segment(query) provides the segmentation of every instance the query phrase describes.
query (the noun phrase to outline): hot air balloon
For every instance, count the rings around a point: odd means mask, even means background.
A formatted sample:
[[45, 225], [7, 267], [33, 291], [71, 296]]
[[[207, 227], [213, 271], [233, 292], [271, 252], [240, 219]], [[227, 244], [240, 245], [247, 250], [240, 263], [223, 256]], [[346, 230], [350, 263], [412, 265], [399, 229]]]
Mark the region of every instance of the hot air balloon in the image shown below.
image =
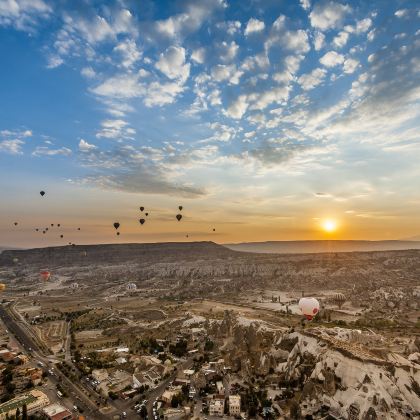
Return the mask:
[[342, 306], [346, 300], [346, 298], [344, 294], [340, 293], [336, 293], [332, 298], [332, 302], [336, 303], [339, 308], [341, 309]]
[[82, 229], [80, 227], [76, 230], [80, 231]]
[[48, 231], [49, 230], [48, 226], [46, 229], [45, 227], [45, 231]]
[[217, 229], [213, 228], [213, 232], [217, 231], [215, 230]]
[[43, 196], [45, 195], [45, 191], [40, 191], [40, 195]]
[[144, 207], [142, 205], [140, 208], [141, 213], [142, 212], [144, 211]]
[[47, 232], [45, 230], [41, 233], [45, 234]]
[[183, 207], [184, 206], [180, 206], [178, 207], [180, 212], [181, 210], [182, 212]]
[[176, 217], [176, 218], [179, 222], [182, 218], [182, 215], [181, 214], [177, 214]]
[[116, 230], [120, 227], [120, 223], [116, 222], [113, 224], [113, 225]]
[[18, 222], [14, 222], [14, 225], [17, 226], [18, 224]]
[[4, 291], [6, 289], [6, 285], [4, 283], [0, 283], [0, 292]]
[[65, 236], [61, 235], [60, 234], [60, 238], [63, 238]]
[[37, 233], [39, 230], [38, 228], [35, 229]]
[[139, 219], [140, 224], [143, 225], [145, 223], [145, 219]]
[[146, 211], [145, 216], [148, 216], [150, 214], [147, 212]]
[[54, 224], [52, 222], [51, 227], [54, 227]]
[[41, 271], [40, 274], [42, 280], [47, 281], [48, 281], [51, 275], [49, 271]]
[[117, 232], [117, 236], [121, 235], [120, 234], [120, 232]]
[[62, 226], [60, 225], [62, 224], [57, 224], [58, 227]]
[[312, 320], [315, 315], [319, 312], [319, 308], [320, 306], [318, 300], [314, 298], [302, 297], [299, 301], [298, 306], [302, 313], [309, 321]]

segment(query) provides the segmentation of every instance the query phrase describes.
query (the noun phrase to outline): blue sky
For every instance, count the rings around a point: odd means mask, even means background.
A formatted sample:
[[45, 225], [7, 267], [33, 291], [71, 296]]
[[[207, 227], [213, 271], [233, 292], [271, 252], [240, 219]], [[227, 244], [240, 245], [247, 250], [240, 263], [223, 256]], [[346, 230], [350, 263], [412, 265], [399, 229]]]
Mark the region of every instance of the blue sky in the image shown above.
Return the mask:
[[[108, 242], [115, 239], [108, 228], [117, 217], [126, 227], [124, 241], [181, 240], [187, 231], [191, 238], [224, 241], [325, 238], [321, 222], [330, 217], [338, 222], [337, 238], [391, 239], [415, 236], [420, 233], [419, 211], [420, 203], [419, 183], [420, 11], [417, 1], [239, 1], [215, 0], [191, 1], [96, 1], [0, 0], [0, 116], [0, 185], [5, 199], [0, 206], [2, 244], [28, 245], [57, 244], [57, 237], [41, 238], [33, 233], [34, 226], [62, 217], [71, 225], [83, 225], [84, 234], [71, 240], [82, 242]], [[140, 229], [137, 223], [139, 203], [144, 203], [155, 217]], [[173, 214], [181, 201], [187, 211], [182, 225], [173, 222]], [[48, 190], [48, 206], [36, 196], [41, 189]], [[15, 217], [22, 222], [20, 232], [9, 227]]]

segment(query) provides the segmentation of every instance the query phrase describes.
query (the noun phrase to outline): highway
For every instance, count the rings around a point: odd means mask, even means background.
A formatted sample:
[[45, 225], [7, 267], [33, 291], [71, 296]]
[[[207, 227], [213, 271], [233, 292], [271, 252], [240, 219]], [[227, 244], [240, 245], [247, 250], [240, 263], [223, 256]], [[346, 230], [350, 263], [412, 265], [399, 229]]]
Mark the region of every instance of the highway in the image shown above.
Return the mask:
[[[43, 352], [35, 341], [24, 328], [10, 314], [4, 305], [0, 305], [0, 316], [7, 328], [10, 334], [13, 334], [17, 340], [21, 343], [28, 353], [29, 353], [38, 360], [43, 362], [48, 369], [50, 366], [51, 360]], [[55, 385], [59, 383], [68, 390], [69, 394], [73, 396], [75, 405], [80, 406], [88, 416], [88, 418], [97, 419], [111, 418], [101, 413], [100, 413], [95, 403], [88, 398], [83, 392], [60, 371], [57, 369], [60, 374], [59, 378], [51, 376], [50, 377], [51, 382]]]

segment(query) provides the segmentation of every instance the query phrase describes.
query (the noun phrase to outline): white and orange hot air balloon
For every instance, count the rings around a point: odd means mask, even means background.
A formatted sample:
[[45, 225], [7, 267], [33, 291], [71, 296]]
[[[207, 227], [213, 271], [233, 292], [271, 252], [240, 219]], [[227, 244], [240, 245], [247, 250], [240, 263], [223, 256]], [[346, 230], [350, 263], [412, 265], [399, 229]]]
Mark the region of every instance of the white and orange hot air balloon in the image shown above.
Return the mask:
[[306, 297], [302, 297], [299, 301], [299, 305], [298, 303], [299, 308], [304, 316], [310, 321], [312, 320], [315, 315], [319, 312], [319, 309], [320, 305], [317, 299], [313, 298]]
[[44, 281], [48, 281], [50, 279], [51, 273], [48, 271], [41, 271], [40, 274], [41, 279]]

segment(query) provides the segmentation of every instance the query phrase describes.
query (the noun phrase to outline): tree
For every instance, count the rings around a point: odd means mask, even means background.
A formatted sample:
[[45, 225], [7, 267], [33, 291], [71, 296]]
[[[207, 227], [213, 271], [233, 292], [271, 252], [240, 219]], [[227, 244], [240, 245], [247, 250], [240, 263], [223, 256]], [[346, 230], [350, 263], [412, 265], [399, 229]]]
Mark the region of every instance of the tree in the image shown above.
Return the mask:
[[140, 411], [140, 413], [139, 413], [142, 418], [146, 418], [147, 416], [147, 410], [145, 406], [143, 405], [142, 404]]
[[27, 410], [27, 406], [28, 405], [24, 404], [22, 410], [22, 420], [26, 420], [28, 419]]
[[16, 410], [16, 416], [15, 414], [16, 420], [18, 420], [20, 419], [20, 410], [18, 406]]

